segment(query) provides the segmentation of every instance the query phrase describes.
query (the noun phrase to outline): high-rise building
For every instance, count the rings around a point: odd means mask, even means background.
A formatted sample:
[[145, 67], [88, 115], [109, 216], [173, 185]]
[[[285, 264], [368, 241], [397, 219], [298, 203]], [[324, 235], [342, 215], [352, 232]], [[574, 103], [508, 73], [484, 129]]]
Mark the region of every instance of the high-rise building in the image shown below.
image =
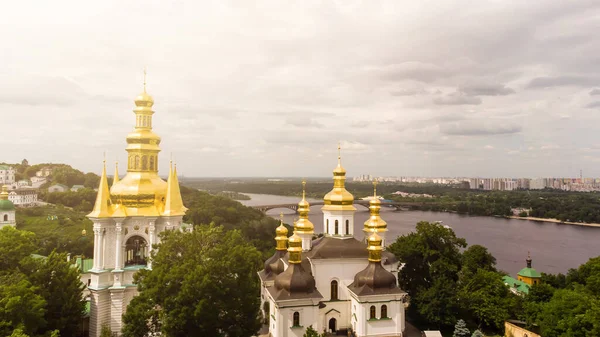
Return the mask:
[[93, 221], [94, 241], [93, 267], [90, 272], [90, 336], [98, 337], [103, 326], [107, 326], [119, 336], [122, 326], [122, 316], [133, 297], [137, 295], [137, 287], [133, 282], [133, 276], [139, 269], [152, 268], [148, 259], [153, 244], [160, 243], [159, 233], [165, 230], [180, 229], [182, 225], [182, 218], [186, 210], [181, 199], [176, 169], [171, 165], [168, 180], [164, 182], [158, 175], [158, 156], [161, 138], [152, 131], [153, 98], [147, 94], [144, 83], [144, 92], [135, 99], [135, 128], [127, 137], [127, 174], [120, 180], [116, 170], [113, 184], [109, 191], [105, 164], [103, 168], [94, 209], [87, 217]]

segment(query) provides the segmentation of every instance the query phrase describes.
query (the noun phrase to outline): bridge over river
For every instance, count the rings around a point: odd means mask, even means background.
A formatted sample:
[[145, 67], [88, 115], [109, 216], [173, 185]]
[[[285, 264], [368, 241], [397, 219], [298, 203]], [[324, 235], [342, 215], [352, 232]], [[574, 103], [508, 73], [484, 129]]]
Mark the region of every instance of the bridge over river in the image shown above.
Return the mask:
[[[297, 212], [298, 204], [296, 203], [286, 203], [284, 204], [255, 205], [251, 206], [251, 207], [261, 211], [261, 212], [265, 213], [271, 209], [284, 208], [290, 209]], [[387, 200], [381, 200], [382, 207], [389, 207], [394, 208], [397, 210], [402, 210], [407, 207], [424, 205], [420, 202], [399, 202]], [[365, 207], [367, 210], [369, 207], [369, 200], [355, 200], [353, 205], [359, 205]], [[324, 202], [320, 201], [321, 202], [311, 202], [310, 204], [311, 206], [324, 205]]]

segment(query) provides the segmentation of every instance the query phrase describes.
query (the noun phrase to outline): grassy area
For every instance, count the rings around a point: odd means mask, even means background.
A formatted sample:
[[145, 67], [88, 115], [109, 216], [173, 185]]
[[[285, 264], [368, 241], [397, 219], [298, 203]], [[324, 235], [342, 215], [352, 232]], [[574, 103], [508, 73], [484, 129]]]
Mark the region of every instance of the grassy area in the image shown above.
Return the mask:
[[[39, 241], [40, 254], [47, 255], [54, 249], [60, 252], [70, 253], [74, 255], [83, 255], [90, 258], [93, 254], [93, 243], [92, 222], [85, 217], [85, 213], [58, 205], [56, 206], [48, 206], [17, 209], [17, 228], [21, 230], [26, 230], [35, 233]], [[87, 231], [87, 236], [82, 236], [83, 228]]]

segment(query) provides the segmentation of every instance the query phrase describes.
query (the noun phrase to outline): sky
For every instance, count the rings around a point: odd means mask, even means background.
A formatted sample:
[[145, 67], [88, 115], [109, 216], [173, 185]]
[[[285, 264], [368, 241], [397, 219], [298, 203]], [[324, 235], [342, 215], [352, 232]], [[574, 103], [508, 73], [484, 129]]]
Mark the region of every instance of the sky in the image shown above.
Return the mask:
[[365, 174], [391, 176], [577, 177], [581, 169], [586, 177], [600, 176], [600, 0], [382, 1], [374, 0], [268, 1], [77, 1], [11, 1], [0, 12], [0, 133], [3, 144], [0, 161], [63, 162], [87, 172], [101, 170], [104, 151], [111, 171], [114, 160], [126, 162], [125, 137], [134, 128], [133, 99], [142, 91], [143, 69], [147, 68], [147, 90], [155, 98], [154, 131], [161, 136], [160, 174], [166, 173], [171, 155], [185, 177], [269, 176], [329, 177], [337, 161], [337, 143], [341, 143], [343, 164], [350, 176]]

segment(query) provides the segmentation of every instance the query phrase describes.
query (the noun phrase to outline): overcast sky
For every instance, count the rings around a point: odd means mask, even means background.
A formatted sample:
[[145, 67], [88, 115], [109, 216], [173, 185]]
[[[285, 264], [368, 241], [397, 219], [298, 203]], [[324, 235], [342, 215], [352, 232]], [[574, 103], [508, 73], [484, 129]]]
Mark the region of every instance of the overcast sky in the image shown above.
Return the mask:
[[336, 163], [338, 141], [342, 142], [342, 161], [349, 174], [444, 176], [578, 176], [581, 168], [585, 176], [600, 176], [600, 0], [504, 1], [376, 1], [372, 0], [286, 1], [145, 1], [11, 1], [0, 12], [0, 106], [2, 145], [0, 161], [64, 162], [85, 171], [100, 172], [104, 150], [109, 161], [126, 161], [125, 138], [134, 126], [133, 99], [142, 91], [143, 67], [148, 69], [148, 92], [155, 97], [154, 131], [162, 137], [161, 173], [165, 175], [171, 152], [184, 176], [329, 176]]

